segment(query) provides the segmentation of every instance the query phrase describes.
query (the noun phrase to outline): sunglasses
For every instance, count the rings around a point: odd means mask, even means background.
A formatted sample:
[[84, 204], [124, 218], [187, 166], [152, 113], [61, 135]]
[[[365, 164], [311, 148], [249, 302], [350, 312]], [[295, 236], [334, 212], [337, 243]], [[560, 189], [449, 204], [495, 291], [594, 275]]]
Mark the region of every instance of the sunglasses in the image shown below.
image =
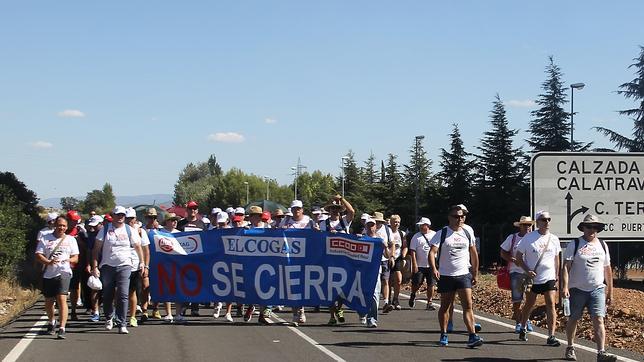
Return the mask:
[[550, 222], [551, 220], [551, 218], [542, 218], [538, 219], [539, 221]]
[[603, 226], [589, 225], [584, 225], [584, 228], [593, 230], [598, 231], [603, 231], [604, 227]]
[[457, 219], [465, 219], [466, 216], [464, 215], [448, 215], [452, 218]]

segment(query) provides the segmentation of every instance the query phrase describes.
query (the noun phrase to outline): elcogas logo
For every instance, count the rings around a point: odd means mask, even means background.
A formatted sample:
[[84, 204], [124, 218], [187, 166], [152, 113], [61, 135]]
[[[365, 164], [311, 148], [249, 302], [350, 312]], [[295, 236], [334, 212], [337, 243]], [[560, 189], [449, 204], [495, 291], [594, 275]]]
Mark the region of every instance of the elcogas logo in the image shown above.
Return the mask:
[[261, 237], [249, 236], [227, 236], [222, 238], [225, 254], [229, 255], [250, 256], [266, 256], [289, 257], [306, 257], [306, 238], [280, 237], [275, 238], [260, 236]]

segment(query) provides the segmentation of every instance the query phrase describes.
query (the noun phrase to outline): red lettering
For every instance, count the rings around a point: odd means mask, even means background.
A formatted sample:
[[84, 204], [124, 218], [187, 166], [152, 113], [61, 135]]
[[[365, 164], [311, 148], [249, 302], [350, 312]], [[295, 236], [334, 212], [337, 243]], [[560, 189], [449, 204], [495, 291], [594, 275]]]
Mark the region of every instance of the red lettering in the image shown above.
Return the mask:
[[[181, 268], [180, 271], [181, 285], [180, 283], [181, 290], [185, 295], [190, 297], [197, 296], [201, 290], [202, 284], [202, 275], [198, 265], [194, 264], [187, 264]], [[190, 271], [194, 272], [196, 281], [196, 287], [192, 290], [188, 289], [185, 282], [186, 276]]]
[[157, 266], [158, 278], [159, 284], [158, 282], [159, 294], [162, 296], [167, 294], [164, 291], [164, 286], [168, 285], [167, 286], [169, 295], [176, 295], [176, 285], [175, 281], [176, 271], [176, 264], [171, 264], [172, 269], [170, 275], [166, 270], [163, 263], [158, 263]]

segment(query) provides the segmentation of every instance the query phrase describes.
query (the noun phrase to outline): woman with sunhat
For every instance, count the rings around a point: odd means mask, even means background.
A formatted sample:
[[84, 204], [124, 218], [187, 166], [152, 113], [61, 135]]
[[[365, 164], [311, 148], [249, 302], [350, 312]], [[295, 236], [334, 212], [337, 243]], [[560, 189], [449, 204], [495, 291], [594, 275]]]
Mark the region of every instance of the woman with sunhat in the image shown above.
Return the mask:
[[[500, 255], [502, 259], [506, 261], [509, 268], [511, 285], [511, 294], [513, 317], [516, 323], [515, 328], [515, 333], [519, 333], [522, 326], [520, 320], [520, 309], [524, 296], [524, 292], [522, 285], [525, 278], [524, 270], [516, 264], [515, 254], [521, 240], [527, 233], [531, 232], [534, 222], [530, 216], [521, 216], [519, 220], [512, 224], [519, 229], [518, 232], [510, 234], [500, 246]], [[529, 332], [533, 330], [531, 323], [528, 319], [526, 327]]]

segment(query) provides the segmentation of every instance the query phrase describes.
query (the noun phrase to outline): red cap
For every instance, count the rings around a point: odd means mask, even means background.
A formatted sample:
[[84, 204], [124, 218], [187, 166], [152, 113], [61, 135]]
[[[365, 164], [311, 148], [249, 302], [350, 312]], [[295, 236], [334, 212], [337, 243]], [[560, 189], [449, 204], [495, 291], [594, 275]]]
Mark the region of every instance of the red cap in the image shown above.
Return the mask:
[[66, 216], [67, 218], [68, 219], [74, 221], [79, 221], [81, 218], [80, 214], [75, 210], [72, 210], [68, 211]]
[[193, 201], [189, 201], [186, 206], [189, 209], [197, 209], [198, 207], [198, 206], [197, 202]]
[[233, 222], [239, 222], [243, 221], [243, 217], [240, 215], [235, 215], [233, 218]]
[[111, 214], [107, 213], [109, 214], [105, 214], [104, 216], [104, 220], [105, 220], [111, 223], [113, 220]]
[[271, 213], [269, 211], [265, 211], [262, 213], [261, 220], [263, 221], [267, 221], [271, 219]]

